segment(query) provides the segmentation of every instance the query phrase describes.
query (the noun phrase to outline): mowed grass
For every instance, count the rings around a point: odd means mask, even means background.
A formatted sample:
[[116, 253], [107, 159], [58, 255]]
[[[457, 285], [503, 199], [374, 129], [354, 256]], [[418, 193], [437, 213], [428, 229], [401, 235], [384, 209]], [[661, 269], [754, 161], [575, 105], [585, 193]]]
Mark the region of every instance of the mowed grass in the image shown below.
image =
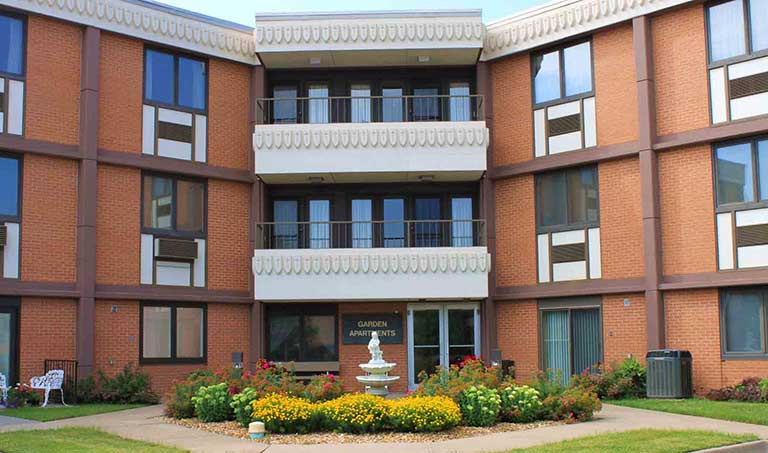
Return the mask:
[[0, 451], [7, 453], [31, 453], [46, 452], [69, 453], [183, 453], [185, 450], [121, 438], [92, 428], [64, 428], [52, 430], [35, 430], [0, 433]]
[[612, 401], [608, 403], [622, 406], [681, 414], [762, 425], [768, 425], [768, 403], [761, 403], [726, 401], [713, 401], [702, 399], [668, 400], [652, 399], [629, 399]]
[[703, 431], [641, 430], [635, 430], [619, 433], [611, 433], [587, 437], [523, 449], [510, 450], [510, 452], [541, 453], [568, 452], [633, 453], [637, 452], [650, 453], [681, 453], [757, 440], [757, 436], [751, 435], [742, 435]]
[[43, 422], [106, 413], [136, 408], [145, 406], [140, 404], [127, 405], [117, 404], [85, 404], [76, 406], [55, 406], [43, 407], [37, 406], [14, 409], [8, 409], [0, 410], [0, 415], [5, 416], [21, 418]]

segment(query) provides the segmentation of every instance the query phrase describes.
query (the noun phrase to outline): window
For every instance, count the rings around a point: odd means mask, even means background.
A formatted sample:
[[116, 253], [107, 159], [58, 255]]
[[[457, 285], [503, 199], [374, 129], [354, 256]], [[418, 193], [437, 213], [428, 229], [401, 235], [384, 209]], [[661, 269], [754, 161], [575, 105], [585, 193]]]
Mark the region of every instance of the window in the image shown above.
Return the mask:
[[768, 0], [732, 0], [721, 2], [716, 2], [707, 8], [707, 21], [710, 64], [720, 61], [751, 54], [758, 54], [768, 49]]
[[440, 116], [438, 100], [439, 89], [435, 87], [427, 87], [423, 88], [413, 88], [412, 109], [413, 121], [440, 121]]
[[715, 146], [717, 199], [718, 206], [742, 205], [768, 202], [768, 138], [761, 138], [743, 142]]
[[205, 110], [207, 95], [207, 63], [203, 60], [187, 56], [183, 56], [152, 49], [145, 49], [145, 97], [146, 101], [170, 106], [196, 110]]
[[309, 207], [310, 232], [309, 241], [310, 248], [317, 249], [321, 249], [330, 248], [330, 200], [310, 200]]
[[23, 19], [12, 15], [0, 14], [0, 74], [6, 74], [19, 76], [23, 75], [25, 63], [24, 59], [25, 33], [25, 23]]
[[400, 87], [384, 87], [382, 90], [382, 122], [401, 122], [403, 119], [403, 89]]
[[282, 304], [280, 305], [267, 305], [266, 310], [267, 355], [269, 360], [285, 362], [291, 361], [304, 362], [319, 362], [338, 361], [336, 307], [332, 305], [318, 305]]
[[764, 288], [728, 289], [721, 292], [720, 310], [721, 316], [721, 334], [722, 350], [724, 355], [733, 357], [754, 356], [766, 356], [768, 349], [766, 342], [766, 310], [768, 306], [768, 289]]
[[556, 300], [539, 303], [540, 318], [541, 366], [548, 372], [550, 379], [558, 379], [564, 386], [568, 383], [571, 375], [580, 373], [589, 369], [594, 365], [602, 361], [602, 328], [600, 304], [599, 299], [586, 298], [582, 299]]
[[352, 248], [371, 248], [373, 245], [373, 239], [372, 222], [373, 218], [372, 207], [373, 203], [371, 199], [352, 199]]
[[20, 158], [0, 154], [0, 221], [13, 221], [18, 222], [20, 218], [20, 199], [21, 162]]
[[405, 231], [405, 200], [401, 198], [388, 198], [383, 200], [383, 248], [393, 248], [404, 247], [406, 238]]
[[539, 54], [533, 57], [534, 90], [534, 103], [539, 104], [592, 92], [592, 66], [591, 43], [588, 41], [553, 51]]
[[471, 109], [470, 86], [468, 82], [455, 82], [450, 84], [449, 90], [450, 100], [449, 108], [450, 106], [450, 121], [469, 121], [471, 118]]
[[329, 89], [327, 84], [323, 83], [310, 83], [308, 87], [309, 123], [318, 124], [324, 124], [329, 123], [330, 106], [329, 101]]
[[272, 241], [274, 249], [297, 249], [299, 244], [298, 230], [299, 226], [298, 221], [298, 202], [295, 200], [276, 200], [273, 205], [274, 231]]
[[353, 84], [350, 89], [351, 99], [351, 123], [367, 123], [371, 122], [371, 89], [369, 84]]
[[181, 362], [202, 363], [206, 362], [206, 337], [207, 333], [206, 306], [189, 304], [165, 304], [143, 303], [141, 307], [142, 312], [141, 321], [141, 339], [140, 346], [142, 363], [165, 362]]
[[205, 234], [206, 216], [206, 183], [198, 181], [157, 175], [143, 175], [143, 229], [149, 232], [172, 235], [195, 237], [199, 237]]
[[298, 122], [297, 107], [297, 90], [295, 86], [279, 86], [274, 88], [273, 92], [274, 102], [274, 107], [273, 120], [275, 124], [294, 124]]
[[595, 166], [588, 166], [557, 171], [536, 175], [537, 228], [542, 229], [574, 229], [580, 227], [596, 226], [599, 220], [597, 170]]

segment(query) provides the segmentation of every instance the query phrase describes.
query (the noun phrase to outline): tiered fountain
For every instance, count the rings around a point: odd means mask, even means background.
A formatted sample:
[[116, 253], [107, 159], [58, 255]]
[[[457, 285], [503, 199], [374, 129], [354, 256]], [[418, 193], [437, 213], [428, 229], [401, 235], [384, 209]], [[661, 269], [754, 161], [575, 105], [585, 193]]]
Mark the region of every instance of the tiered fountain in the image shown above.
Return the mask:
[[388, 373], [397, 365], [394, 363], [389, 363], [383, 360], [383, 354], [379, 346], [379, 340], [377, 331], [373, 331], [371, 340], [368, 345], [368, 349], [371, 354], [371, 360], [367, 363], [358, 365], [366, 372], [366, 375], [355, 377], [359, 382], [365, 385], [365, 390], [367, 394], [386, 396], [389, 392], [388, 386], [401, 378], [398, 376], [389, 376]]

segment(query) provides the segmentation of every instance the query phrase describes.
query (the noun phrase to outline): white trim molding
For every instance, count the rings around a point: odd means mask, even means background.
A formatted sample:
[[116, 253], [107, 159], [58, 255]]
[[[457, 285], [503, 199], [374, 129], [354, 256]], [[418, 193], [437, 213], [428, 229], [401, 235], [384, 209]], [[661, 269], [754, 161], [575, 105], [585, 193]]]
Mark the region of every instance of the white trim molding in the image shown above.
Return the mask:
[[484, 48], [481, 60], [490, 60], [553, 43], [559, 40], [605, 27], [640, 16], [645, 15], [693, 1], [694, 0], [559, 0], [546, 5], [529, 9], [492, 23], [488, 24]]
[[339, 249], [261, 250], [255, 250], [252, 265], [256, 300], [406, 300], [423, 299], [444, 300], [488, 297], [487, 277], [490, 267], [490, 256], [486, 247], [446, 248]]
[[4, 4], [16, 8], [146, 40], [253, 65], [258, 64], [254, 49], [253, 35], [250, 28], [152, 2], [141, 0], [3, 0]]

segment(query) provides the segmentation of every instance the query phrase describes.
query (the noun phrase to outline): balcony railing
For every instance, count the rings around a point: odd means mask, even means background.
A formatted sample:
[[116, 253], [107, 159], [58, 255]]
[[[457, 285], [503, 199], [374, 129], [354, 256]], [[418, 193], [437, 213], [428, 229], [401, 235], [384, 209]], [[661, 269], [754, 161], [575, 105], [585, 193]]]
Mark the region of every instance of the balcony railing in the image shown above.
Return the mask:
[[346, 123], [414, 122], [437, 121], [482, 121], [484, 117], [484, 99], [482, 95], [436, 95], [430, 96], [411, 95], [407, 96], [371, 96], [367, 97], [349, 96], [282, 98], [263, 98], [257, 100], [257, 124], [313, 124]]
[[400, 248], [437, 247], [470, 247], [486, 245], [486, 227], [485, 220], [473, 219], [472, 220], [376, 221], [287, 222], [256, 223], [256, 249], [318, 249], [341, 248]]

